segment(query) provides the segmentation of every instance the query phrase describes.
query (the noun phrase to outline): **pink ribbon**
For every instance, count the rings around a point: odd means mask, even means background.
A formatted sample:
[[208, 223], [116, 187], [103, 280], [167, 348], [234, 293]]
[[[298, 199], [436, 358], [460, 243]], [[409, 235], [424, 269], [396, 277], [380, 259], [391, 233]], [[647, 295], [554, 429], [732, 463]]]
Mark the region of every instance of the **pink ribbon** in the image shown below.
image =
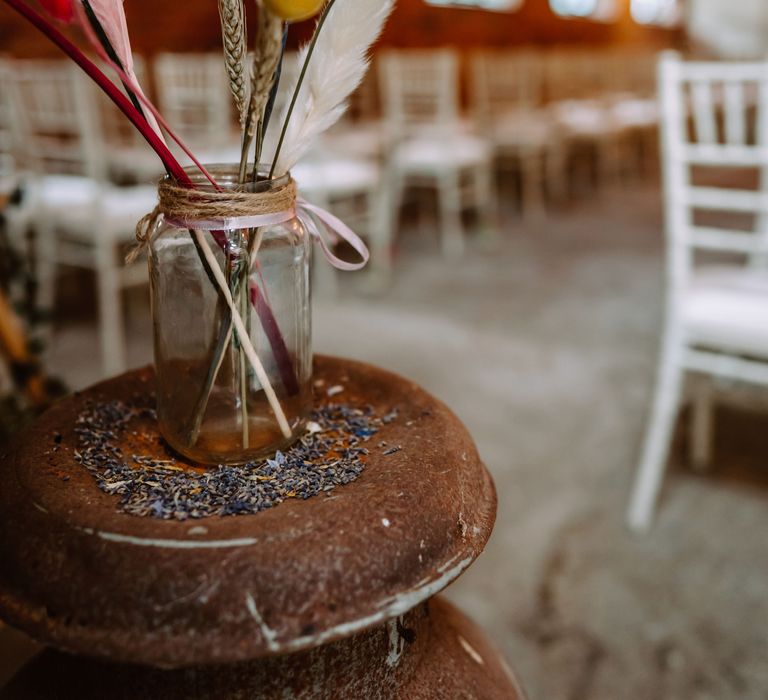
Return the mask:
[[[209, 220], [196, 220], [166, 219], [167, 223], [177, 228], [214, 231], [255, 228], [277, 225], [298, 218], [312, 237], [318, 242], [325, 257], [332, 266], [343, 271], [354, 271], [362, 269], [369, 261], [370, 254], [365, 244], [353, 230], [337, 217], [326, 210], [310, 203], [299, 196], [293, 208], [277, 213]], [[361, 260], [357, 262], [350, 262], [343, 260], [334, 254], [323, 235], [322, 230], [326, 232], [333, 243], [344, 239], [360, 256]]]

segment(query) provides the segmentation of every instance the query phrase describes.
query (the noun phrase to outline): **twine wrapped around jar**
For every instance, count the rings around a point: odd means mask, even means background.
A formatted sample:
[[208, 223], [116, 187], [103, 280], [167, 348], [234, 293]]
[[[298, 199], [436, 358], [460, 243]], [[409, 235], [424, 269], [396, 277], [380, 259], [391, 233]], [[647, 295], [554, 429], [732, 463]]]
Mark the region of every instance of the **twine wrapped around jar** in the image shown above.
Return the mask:
[[296, 208], [297, 198], [297, 189], [295, 181], [291, 179], [284, 185], [257, 192], [232, 190], [220, 191], [207, 191], [181, 186], [166, 177], [158, 183], [158, 206], [138, 222], [136, 229], [137, 244], [125, 259], [130, 264], [145, 250], [161, 216], [167, 221], [180, 228], [202, 228], [211, 230], [212, 226], [224, 229], [237, 228], [239, 219], [246, 219], [239, 224], [244, 228], [249, 227], [253, 218], [258, 217], [260, 226], [279, 222], [279, 218], [270, 222], [270, 215], [293, 216]]

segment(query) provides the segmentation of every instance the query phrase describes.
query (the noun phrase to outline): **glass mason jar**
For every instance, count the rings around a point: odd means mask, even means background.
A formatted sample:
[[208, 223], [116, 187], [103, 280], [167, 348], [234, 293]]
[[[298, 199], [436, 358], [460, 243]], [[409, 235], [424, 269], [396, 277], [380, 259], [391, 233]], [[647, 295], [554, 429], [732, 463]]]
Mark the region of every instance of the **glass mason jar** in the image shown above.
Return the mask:
[[[209, 465], [246, 463], [287, 446], [299, 436], [311, 406], [311, 321], [309, 276], [311, 247], [308, 234], [297, 218], [256, 229], [230, 229], [200, 232], [208, 246], [202, 245], [191, 230], [162, 223], [150, 242], [149, 260], [157, 390], [157, 415], [161, 434], [175, 451], [196, 462]], [[268, 192], [291, 182], [288, 178], [237, 185], [237, 168], [216, 165], [208, 170], [225, 191]], [[213, 255], [230, 292], [231, 306], [206, 256]], [[189, 174], [198, 189], [212, 191], [209, 181], [190, 169]], [[240, 320], [251, 347], [242, 341], [235, 320]], [[239, 319], [235, 319], [232, 306], [238, 310]]]

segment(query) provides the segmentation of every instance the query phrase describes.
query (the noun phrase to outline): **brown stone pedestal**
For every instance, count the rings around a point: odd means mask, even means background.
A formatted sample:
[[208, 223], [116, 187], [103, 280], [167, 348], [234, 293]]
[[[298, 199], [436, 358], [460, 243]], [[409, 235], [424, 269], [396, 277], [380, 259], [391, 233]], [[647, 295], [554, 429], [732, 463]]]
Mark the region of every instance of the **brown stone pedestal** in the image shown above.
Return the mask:
[[[256, 515], [221, 517], [182, 522], [133, 517], [120, 512], [118, 499], [98, 489], [93, 477], [75, 461], [75, 420], [90, 402], [145, 401], [154, 384], [151, 370], [133, 372], [65, 400], [46, 413], [0, 462], [0, 617], [52, 648], [35, 659], [0, 693], [1, 699], [265, 698], [520, 698], [519, 690], [502, 659], [470, 622], [445, 602], [432, 597], [459, 576], [481, 552], [491, 532], [496, 507], [493, 485], [466, 430], [446, 407], [408, 381], [368, 365], [322, 357], [316, 361], [318, 401], [326, 400], [325, 386], [344, 387], [332, 401], [373, 408], [378, 415], [398, 413], [375, 437], [375, 443], [400, 447], [399, 452], [372, 449], [364, 473], [352, 483], [304, 501], [290, 500]], [[134, 434], [155, 430], [149, 423], [132, 426]]]

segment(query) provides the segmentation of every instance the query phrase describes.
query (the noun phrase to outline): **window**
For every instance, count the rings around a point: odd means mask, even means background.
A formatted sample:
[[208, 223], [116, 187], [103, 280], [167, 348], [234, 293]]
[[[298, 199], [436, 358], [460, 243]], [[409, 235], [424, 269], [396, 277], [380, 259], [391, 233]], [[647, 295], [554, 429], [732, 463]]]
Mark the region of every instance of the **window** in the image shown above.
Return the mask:
[[549, 0], [550, 6], [553, 12], [559, 16], [577, 18], [587, 18], [595, 20], [608, 22], [615, 20], [618, 16], [618, 5], [616, 0]]
[[596, 11], [598, 4], [598, 0], [550, 0], [550, 6], [555, 13], [562, 16], [571, 17], [589, 17]]
[[518, 9], [522, 4], [524, 0], [426, 0], [427, 4], [445, 7], [457, 7], [472, 8], [496, 11], [508, 11]]
[[631, 0], [631, 13], [634, 20], [641, 24], [653, 24], [665, 26], [670, 26], [676, 24], [680, 19], [680, 6], [678, 0]]

